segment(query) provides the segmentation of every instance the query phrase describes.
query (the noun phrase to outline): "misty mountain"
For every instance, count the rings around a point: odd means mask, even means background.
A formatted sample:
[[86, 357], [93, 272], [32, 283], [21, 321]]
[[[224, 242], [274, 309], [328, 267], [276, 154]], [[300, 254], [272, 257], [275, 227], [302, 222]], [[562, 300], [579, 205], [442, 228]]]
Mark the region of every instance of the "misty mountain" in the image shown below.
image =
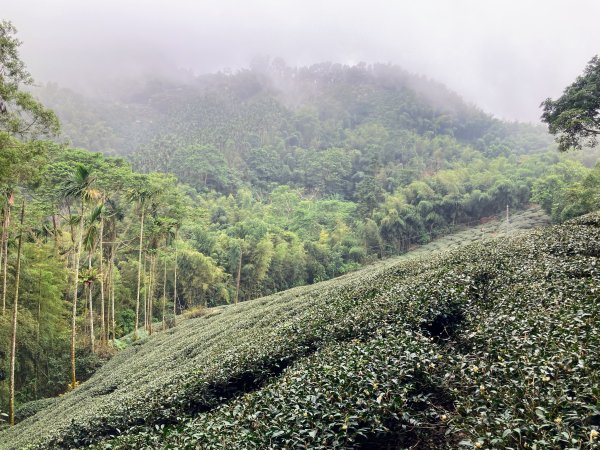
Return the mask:
[[[73, 145], [113, 155], [126, 156], [133, 161], [138, 170], [172, 172], [191, 185], [228, 192], [245, 183], [269, 190], [276, 184], [290, 183], [315, 191], [316, 187], [306, 180], [306, 173], [312, 163], [334, 149], [354, 167], [347, 176], [361, 177], [370, 170], [375, 174], [380, 168], [393, 166], [414, 172], [392, 182], [394, 187], [417, 178], [422, 174], [452, 167], [453, 162], [465, 159], [464, 147], [489, 157], [529, 153], [548, 148], [552, 141], [541, 127], [500, 121], [484, 113], [441, 84], [424, 77], [411, 74], [397, 66], [383, 64], [350, 66], [328, 63], [296, 68], [289, 67], [281, 60], [255, 59], [250, 69], [195, 76], [189, 74], [175, 78], [152, 78], [123, 80], [90, 96], [84, 96], [52, 84], [39, 89], [37, 93], [46, 104], [57, 112], [63, 123], [64, 135]], [[209, 162], [204, 169], [189, 165], [194, 156]], [[203, 187], [198, 184], [190, 170], [204, 174]], [[330, 190], [324, 193], [348, 196], [349, 191]]]

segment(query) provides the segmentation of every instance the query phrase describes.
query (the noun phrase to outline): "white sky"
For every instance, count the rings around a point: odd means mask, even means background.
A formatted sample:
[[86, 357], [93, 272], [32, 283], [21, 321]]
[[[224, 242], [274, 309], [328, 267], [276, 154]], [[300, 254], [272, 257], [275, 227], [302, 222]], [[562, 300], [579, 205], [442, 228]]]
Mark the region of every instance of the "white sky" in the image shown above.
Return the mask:
[[185, 68], [201, 73], [244, 67], [257, 55], [280, 56], [290, 65], [304, 65], [328, 60], [345, 63], [366, 62], [390, 62], [440, 81], [488, 112], [506, 119], [538, 121], [541, 101], [548, 97], [556, 97], [579, 74], [593, 55], [600, 52], [600, 0], [397, 0], [328, 0], [237, 0], [169, 0], [0, 0], [0, 18], [11, 20], [19, 30], [19, 38], [23, 41], [22, 56], [36, 80], [82, 85], [118, 75]]

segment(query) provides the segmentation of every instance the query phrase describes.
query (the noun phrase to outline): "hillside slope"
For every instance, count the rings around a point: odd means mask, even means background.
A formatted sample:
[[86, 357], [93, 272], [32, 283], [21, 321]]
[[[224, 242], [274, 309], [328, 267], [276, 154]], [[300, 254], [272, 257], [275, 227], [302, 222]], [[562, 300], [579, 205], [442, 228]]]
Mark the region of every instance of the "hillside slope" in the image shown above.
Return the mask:
[[117, 355], [87, 382], [12, 429], [0, 432], [0, 448], [9, 449], [36, 446], [40, 448], [79, 447], [97, 443], [98, 448], [454, 448], [462, 446], [496, 448], [547, 448], [552, 447], [595, 448], [595, 431], [600, 425], [599, 389], [600, 307], [599, 297], [600, 213], [561, 225], [513, 235], [508, 239], [487, 240], [420, 259], [391, 260], [330, 281], [288, 291], [221, 310], [217, 314], [184, 322], [181, 326], [140, 342]]

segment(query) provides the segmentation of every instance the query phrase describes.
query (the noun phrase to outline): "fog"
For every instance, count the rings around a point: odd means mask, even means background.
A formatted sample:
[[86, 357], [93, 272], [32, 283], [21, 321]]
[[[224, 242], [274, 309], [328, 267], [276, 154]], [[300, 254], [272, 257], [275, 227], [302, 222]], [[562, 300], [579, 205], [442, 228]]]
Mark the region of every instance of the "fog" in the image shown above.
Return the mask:
[[247, 67], [255, 56], [281, 57], [291, 66], [330, 61], [352, 64], [357, 62], [398, 64], [410, 72], [422, 74], [439, 81], [488, 112], [505, 119], [537, 122], [540, 114], [539, 103], [547, 97], [556, 97], [579, 74], [594, 54], [599, 53], [600, 35], [600, 1], [471, 0], [367, 1], [335, 0], [267, 1], [247, 0], [198, 1], [188, 0], [155, 1], [111, 0], [3, 0], [0, 18], [11, 20], [18, 29], [22, 42], [21, 55], [38, 82], [54, 81], [81, 91], [119, 77], [151, 73], [168, 75], [185, 69], [196, 74]]

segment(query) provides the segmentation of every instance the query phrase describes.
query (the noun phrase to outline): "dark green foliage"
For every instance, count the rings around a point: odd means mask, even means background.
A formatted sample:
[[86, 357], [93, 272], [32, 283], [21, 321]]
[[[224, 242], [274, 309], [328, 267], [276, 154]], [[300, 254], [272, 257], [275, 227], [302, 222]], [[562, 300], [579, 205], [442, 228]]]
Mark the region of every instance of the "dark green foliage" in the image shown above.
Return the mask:
[[594, 351], [599, 347], [598, 317], [600, 217], [596, 214], [568, 224], [463, 247], [452, 252], [380, 264], [335, 280], [220, 309], [217, 314], [191, 320], [166, 334], [157, 335], [117, 355], [87, 383], [30, 419], [0, 436], [8, 449], [34, 443], [40, 448], [97, 444], [97, 448], [383, 448], [387, 446], [431, 448], [483, 447], [496, 448], [551, 448], [560, 447], [593, 448], [598, 413], [596, 401], [599, 369]]
[[587, 65], [583, 73], [569, 86], [565, 89], [562, 96], [555, 100], [549, 98], [542, 103], [543, 109], [542, 120], [548, 124], [550, 133], [557, 135], [559, 150], [566, 151], [572, 148], [579, 149], [586, 147], [594, 147], [597, 143], [597, 137], [600, 132], [600, 60], [599, 56], [594, 56]]
[[[226, 193], [234, 191], [238, 183], [234, 174], [231, 173], [222, 154], [218, 152], [216, 148], [205, 146], [193, 146], [191, 147], [181, 148], [175, 151], [169, 164], [162, 168], [163, 172], [171, 171], [177, 174], [180, 181], [190, 185], [200, 192], [205, 191], [214, 190]], [[147, 158], [154, 158], [154, 155], [148, 153]]]
[[88, 379], [109, 359], [110, 355], [102, 355], [98, 353], [91, 352], [88, 348], [81, 348], [77, 350], [76, 360], [78, 380], [83, 381]]

